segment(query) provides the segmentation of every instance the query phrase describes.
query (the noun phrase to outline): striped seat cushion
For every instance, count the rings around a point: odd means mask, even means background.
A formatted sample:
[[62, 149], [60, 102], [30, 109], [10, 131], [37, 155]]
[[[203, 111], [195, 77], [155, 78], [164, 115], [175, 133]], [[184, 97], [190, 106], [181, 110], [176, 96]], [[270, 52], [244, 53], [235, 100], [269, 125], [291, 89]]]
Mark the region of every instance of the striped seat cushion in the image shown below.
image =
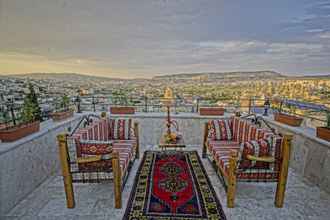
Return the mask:
[[113, 147], [114, 152], [118, 152], [119, 153], [120, 165], [123, 173], [124, 172], [125, 172], [128, 167], [129, 163], [132, 159], [134, 155], [133, 144], [129, 143], [115, 143], [114, 142]]
[[110, 135], [111, 139], [118, 140], [129, 140], [133, 136], [132, 127], [132, 120], [130, 119], [110, 119]]
[[[79, 129], [73, 136], [76, 145], [77, 155], [79, 157], [86, 157], [96, 155], [105, 154], [109, 154], [113, 152], [119, 152], [120, 165], [122, 172], [125, 172], [128, 166], [134, 155], [134, 150], [137, 144], [137, 140], [134, 136], [132, 129], [132, 119], [100, 119], [102, 120], [96, 121], [84, 128]], [[110, 171], [112, 167], [112, 160], [103, 160], [101, 161], [77, 165], [81, 171]]]
[[228, 150], [239, 150], [239, 143], [234, 141], [219, 141], [209, 140], [208, 143], [208, 148], [210, 153], [212, 153], [212, 155], [215, 155], [216, 151], [223, 149]]
[[132, 137], [128, 140], [113, 140], [112, 139], [113, 143], [118, 143], [118, 144], [122, 143], [123, 144], [132, 144], [134, 148], [135, 146], [136, 148], [137, 143], [137, 139], [134, 137]]
[[[125, 172], [128, 166], [134, 155], [134, 150], [133, 143], [116, 143], [112, 141], [103, 141], [80, 140], [76, 141], [77, 147], [77, 157], [86, 157], [94, 155], [107, 154], [114, 152], [118, 152], [119, 154], [120, 166], [123, 173]], [[91, 171], [102, 170], [104, 171], [109, 170], [112, 166], [112, 160], [104, 160], [106, 161], [101, 161], [90, 163], [83, 164], [79, 164], [80, 171]]]
[[232, 140], [232, 120], [230, 119], [222, 119], [220, 120], [213, 120], [209, 121], [209, 138], [211, 138], [213, 140]]
[[216, 141], [210, 140], [208, 143], [208, 147], [210, 152], [211, 152], [213, 159], [218, 162], [218, 163], [221, 167], [223, 171], [226, 171], [228, 168], [230, 153], [232, 150], [236, 150], [238, 151], [240, 147], [239, 148], [239, 143], [234, 141]]
[[[223, 172], [224, 176], [228, 175], [229, 162], [231, 151], [236, 150], [239, 152], [238, 167], [236, 176], [239, 181], [276, 181], [278, 177], [278, 173], [280, 168], [281, 152], [281, 145], [283, 138], [274, 134], [269, 130], [264, 128], [260, 128], [248, 121], [237, 117], [233, 117], [229, 124], [232, 128], [232, 138], [230, 141], [222, 140], [216, 140], [217, 138], [214, 130], [209, 133], [207, 144], [208, 150]], [[256, 156], [271, 156], [275, 157], [275, 163], [253, 162], [247, 159], [248, 154]], [[209, 124], [210, 128], [215, 125]]]
[[224, 175], [228, 176], [229, 163], [230, 155], [230, 151], [224, 151], [218, 150], [216, 154], [215, 159], [218, 163], [218, 164], [221, 168], [222, 171], [224, 171]]

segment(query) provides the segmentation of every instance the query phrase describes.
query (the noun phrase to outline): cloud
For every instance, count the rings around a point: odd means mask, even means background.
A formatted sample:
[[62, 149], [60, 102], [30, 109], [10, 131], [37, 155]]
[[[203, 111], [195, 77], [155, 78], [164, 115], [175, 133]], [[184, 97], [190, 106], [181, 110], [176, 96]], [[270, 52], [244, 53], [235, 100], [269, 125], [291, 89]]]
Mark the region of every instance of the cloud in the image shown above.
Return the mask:
[[[160, 73], [191, 72], [211, 70], [212, 71], [255, 69], [280, 69], [286, 72], [307, 71], [314, 67], [315, 72], [330, 71], [328, 37], [326, 30], [330, 30], [329, 14], [326, 9], [319, 10], [324, 2], [317, 1], [305, 8], [305, 3], [284, 0], [267, 2], [255, 1], [226, 1], [210, 0], [206, 1], [188, 0], [166, 0], [116, 1], [100, 0], [96, 2], [88, 0], [17, 0], [1, 1], [0, 24], [1, 35], [0, 48], [0, 72], [63, 71], [88, 72], [98, 74], [121, 77], [149, 76]], [[283, 22], [279, 19], [285, 19], [287, 31], [283, 31]]]
[[305, 31], [309, 33], [315, 33], [322, 32], [325, 30], [323, 29], [310, 29], [308, 30]]
[[266, 43], [258, 41], [213, 41], [208, 41], [206, 42], [201, 42], [198, 44], [201, 48], [208, 49], [213, 49], [218, 51], [219, 52], [230, 53], [245, 52], [250, 50], [254, 50], [265, 46], [267, 44]]
[[201, 42], [197, 44], [201, 49], [206, 50], [212, 51], [215, 53], [226, 53], [230, 54], [237, 53], [263, 54], [266, 53], [289, 54], [300, 54], [302, 53], [307, 54], [311, 54], [320, 53], [324, 47], [322, 44], [304, 43], [289, 43], [273, 42], [251, 41], [209, 41], [205, 42]]
[[[72, 57], [56, 58], [34, 55], [13, 53], [9, 54], [0, 54], [0, 66], [12, 66], [6, 70], [16, 71], [23, 66], [23, 71], [30, 72], [73, 72], [92, 73], [99, 75], [122, 77], [149, 77], [154, 74], [165, 73], [188, 72], [219, 71], [248, 70], [269, 69], [280, 70], [285, 73], [290, 72], [298, 72], [303, 67], [311, 70], [311, 66], [330, 70], [328, 60], [330, 56], [330, 48], [320, 43], [281, 42], [249, 41], [226, 41], [222, 40], [212, 41], [202, 41], [198, 42], [190, 41], [168, 41], [167, 44], [159, 44], [151, 42], [142, 42], [143, 52], [143, 57], [132, 53], [120, 56], [112, 60], [102, 59], [89, 59], [83, 56], [79, 57]], [[130, 49], [133, 51], [138, 50], [137, 46]]]
[[325, 32], [321, 34], [320, 33], [319, 37], [325, 39], [330, 39], [330, 32]]
[[305, 54], [307, 55], [312, 54], [319, 53], [322, 51], [323, 47], [324, 46], [320, 44], [300, 43], [272, 43], [267, 45], [268, 49], [267, 47], [266, 52], [272, 53], [289, 54]]

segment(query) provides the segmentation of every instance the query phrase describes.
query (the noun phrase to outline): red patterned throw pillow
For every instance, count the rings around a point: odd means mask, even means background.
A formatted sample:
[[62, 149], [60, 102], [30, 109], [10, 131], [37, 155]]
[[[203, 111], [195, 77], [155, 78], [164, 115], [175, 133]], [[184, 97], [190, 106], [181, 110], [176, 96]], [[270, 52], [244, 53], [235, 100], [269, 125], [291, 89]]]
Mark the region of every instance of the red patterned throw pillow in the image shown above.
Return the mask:
[[80, 149], [79, 150], [81, 154], [81, 156], [98, 155], [103, 154], [107, 154], [112, 153], [112, 141], [106, 141], [88, 140], [80, 140], [78, 144], [79, 144]]
[[213, 140], [232, 140], [232, 131], [231, 127], [232, 125], [231, 120], [223, 119], [219, 120], [213, 120], [209, 121], [209, 138], [211, 138]]
[[267, 156], [274, 156], [272, 141], [268, 138], [266, 139], [252, 140], [242, 143], [240, 147], [240, 155], [239, 168], [242, 169], [256, 168], [257, 169], [268, 169], [270, 168], [270, 164], [265, 162], [258, 162], [247, 159], [247, 155], [250, 155], [258, 157]]

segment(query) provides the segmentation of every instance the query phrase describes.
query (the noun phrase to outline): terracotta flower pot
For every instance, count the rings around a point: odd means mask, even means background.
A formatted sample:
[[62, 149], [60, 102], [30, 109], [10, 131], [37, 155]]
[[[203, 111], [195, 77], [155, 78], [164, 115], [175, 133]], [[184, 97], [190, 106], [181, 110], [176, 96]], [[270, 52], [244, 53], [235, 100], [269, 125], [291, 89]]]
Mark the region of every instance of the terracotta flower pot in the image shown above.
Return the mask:
[[275, 113], [274, 116], [274, 120], [291, 126], [298, 127], [300, 126], [303, 120], [304, 119], [296, 116], [295, 116], [282, 113]]
[[40, 123], [39, 121], [35, 121], [27, 124], [19, 125], [14, 127], [3, 129], [0, 130], [0, 140], [3, 142], [12, 142], [36, 132], [38, 132], [40, 128]]
[[135, 114], [135, 108], [133, 107], [110, 107], [110, 113], [113, 114]]
[[64, 120], [68, 118], [72, 117], [74, 112], [71, 109], [70, 111], [58, 112], [51, 113], [51, 117], [55, 122]]
[[215, 116], [219, 116], [224, 115], [224, 113], [225, 109], [220, 107], [201, 107], [199, 110], [200, 115], [206, 115]]
[[326, 140], [326, 141], [330, 141], [330, 128], [324, 127], [317, 127], [316, 130], [316, 136], [319, 138]]

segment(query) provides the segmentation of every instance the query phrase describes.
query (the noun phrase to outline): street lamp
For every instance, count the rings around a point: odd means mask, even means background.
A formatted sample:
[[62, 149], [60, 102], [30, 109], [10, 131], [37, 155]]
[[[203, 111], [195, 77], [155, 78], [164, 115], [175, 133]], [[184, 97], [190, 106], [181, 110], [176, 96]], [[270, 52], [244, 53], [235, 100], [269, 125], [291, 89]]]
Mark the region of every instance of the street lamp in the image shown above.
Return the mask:
[[78, 94], [75, 100], [75, 101], [77, 108], [77, 113], [81, 113], [81, 99], [79, 94]]
[[263, 116], [268, 116], [268, 111], [270, 107], [270, 102], [269, 98], [266, 98], [265, 102], [264, 103], [264, 111]]
[[9, 110], [11, 115], [12, 120], [14, 127], [16, 124], [16, 118], [14, 110], [14, 100], [12, 99], [9, 100], [8, 98], [7, 105], [7, 110]]
[[166, 124], [167, 128], [167, 134], [170, 135], [171, 133], [171, 123], [170, 112], [170, 108], [174, 101], [174, 98], [172, 90], [170, 88], [166, 88], [165, 92], [164, 97], [162, 100], [162, 104], [167, 108], [167, 120]]

